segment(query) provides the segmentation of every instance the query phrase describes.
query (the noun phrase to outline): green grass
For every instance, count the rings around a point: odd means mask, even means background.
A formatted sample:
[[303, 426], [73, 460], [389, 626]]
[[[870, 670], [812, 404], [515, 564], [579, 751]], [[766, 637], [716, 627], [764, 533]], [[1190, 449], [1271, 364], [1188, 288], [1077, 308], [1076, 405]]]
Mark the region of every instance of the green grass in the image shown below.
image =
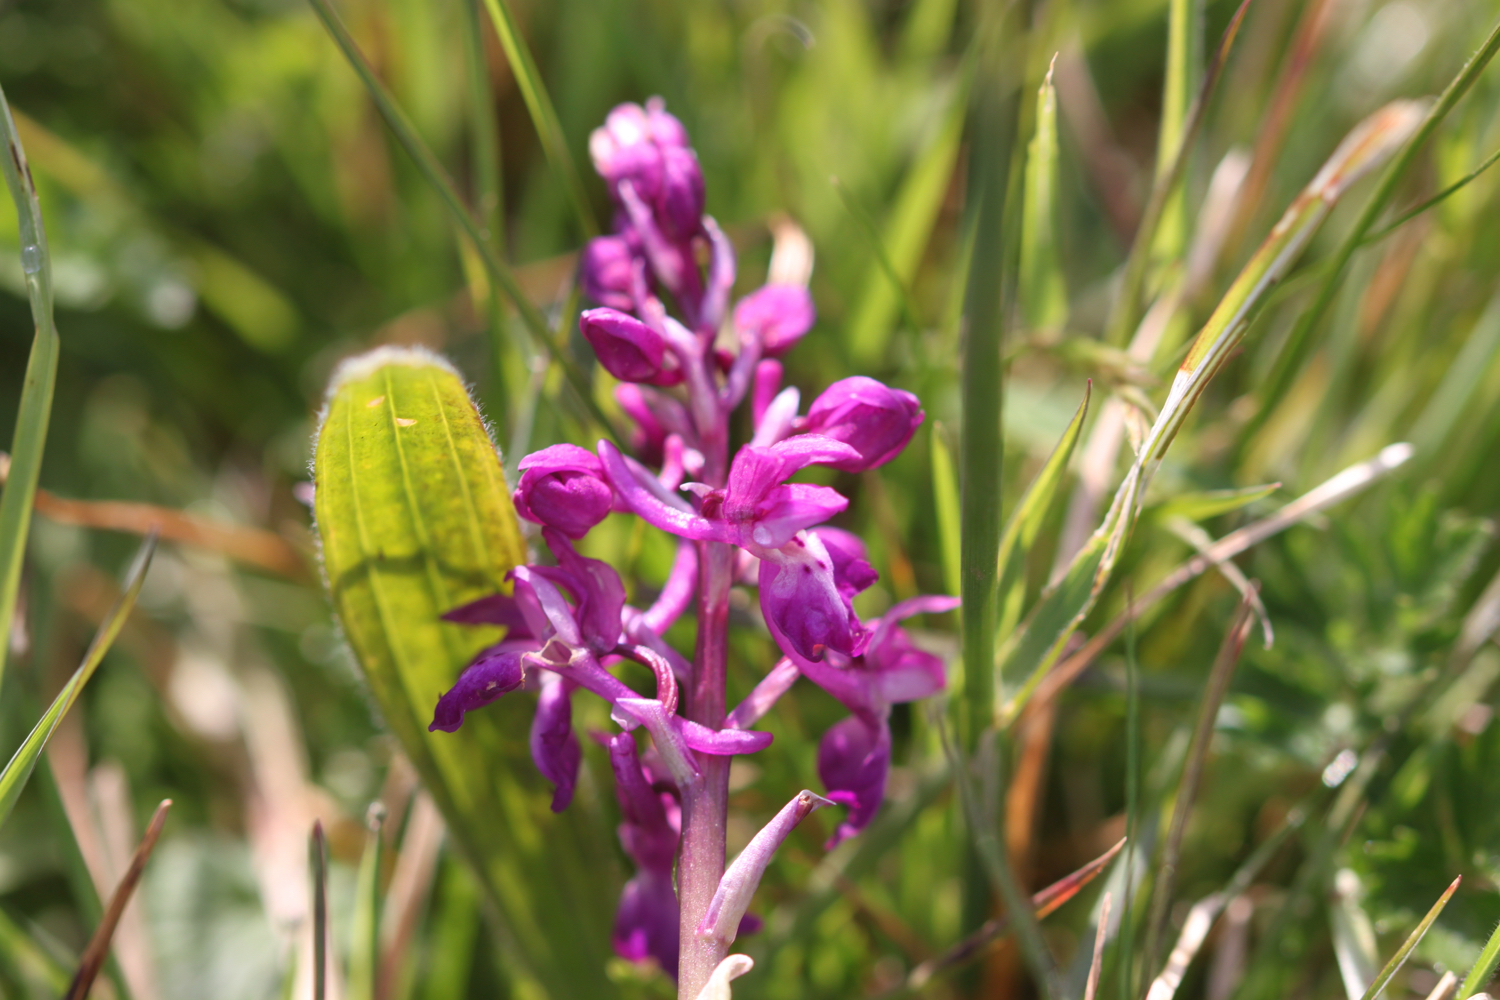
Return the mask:
[[[1256, 907], [1242, 942], [1223, 919], [1189, 966], [1175, 996], [1239, 1000], [1344, 995], [1342, 908], [1357, 906], [1376, 934], [1369, 999], [1426, 993], [1444, 970], [1466, 978], [1457, 1000], [1485, 988], [1500, 954], [1500, 660], [1495, 511], [1500, 507], [1500, 238], [1498, 3], [1431, 0], [1361, 5], [1175, 0], [994, 5], [949, 0], [692, 3], [197, 0], [39, 1], [0, 10], [4, 130], [28, 158], [2, 162], [14, 206], [0, 212], [0, 441], [11, 442], [0, 523], [0, 755], [24, 746], [48, 705], [72, 706], [29, 784], [0, 777], [0, 996], [60, 997], [109, 895], [113, 837], [130, 848], [160, 798], [176, 803], [133, 910], [121, 920], [111, 984], [139, 999], [281, 996], [312, 957], [292, 928], [312, 918], [305, 839], [316, 817], [327, 830], [328, 948], [356, 995], [407, 998], [671, 996], [661, 977], [601, 957], [624, 870], [607, 762], [588, 741], [577, 803], [554, 818], [526, 753], [527, 694], [449, 759], [407, 761], [393, 732], [421, 747], [422, 692], [357, 674], [316, 575], [309, 508], [298, 497], [328, 376], [340, 359], [379, 344], [427, 345], [454, 361], [513, 467], [523, 451], [622, 425], [603, 374], [577, 335], [571, 254], [612, 212], [587, 156], [588, 135], [614, 103], [661, 94], [695, 137], [713, 213], [740, 247], [739, 293], [763, 280], [776, 212], [799, 223], [814, 246], [818, 325], [785, 363], [805, 397], [846, 374], [870, 374], [919, 394], [932, 426], [872, 478], [834, 477], [883, 577], [859, 605], [870, 616], [913, 592], [964, 594], [962, 612], [924, 621], [919, 639], [953, 657], [949, 701], [898, 709], [891, 797], [869, 832], [825, 856], [831, 814], [815, 814], [788, 842], [752, 906], [768, 926], [738, 943], [757, 960], [735, 997], [807, 1000], [891, 994], [1002, 909], [1084, 865], [1129, 831], [1135, 841], [1107, 875], [1118, 921], [1104, 948], [1103, 994], [1140, 1000], [1179, 934], [1174, 915], [1226, 888]], [[921, 988], [930, 998], [1083, 996], [1103, 877], [1045, 921], [1018, 920], [1020, 950], [985, 949]], [[127, 623], [115, 581], [140, 539], [79, 524], [110, 512], [48, 500], [130, 501], [281, 537], [309, 566], [281, 576], [223, 553], [165, 541]], [[816, 787], [816, 742], [842, 709], [808, 686], [765, 721], [777, 740], [736, 787], [731, 852], [797, 788]], [[1244, 583], [1209, 565], [1159, 595], [1155, 588], [1202, 543], [1248, 527], [1256, 542], [1234, 557], [1276, 628], [1270, 649], [1252, 632], [1214, 713], [1202, 701]], [[1427, 100], [1334, 203], [1298, 197], [1358, 122], [1397, 99]], [[663, 582], [674, 546], [616, 517], [586, 540], [639, 594]], [[1416, 448], [1311, 514], [1274, 516], [1287, 502], [1402, 441]], [[733, 635], [729, 698], [746, 693], [773, 660], [770, 638], [747, 621]], [[1210, 184], [1225, 160], [1248, 170], [1250, 201]], [[414, 794], [421, 773], [451, 820], [445, 841]], [[1354, 874], [1362, 894], [1333, 901], [1340, 871]], [[378, 842], [364, 820], [374, 800], [387, 810]], [[1185, 360], [1191, 376], [1170, 406], [1166, 396]], [[1459, 875], [1440, 917], [1421, 919]], [[581, 726], [609, 724], [580, 701]], [[691, 621], [668, 638], [691, 649]]]

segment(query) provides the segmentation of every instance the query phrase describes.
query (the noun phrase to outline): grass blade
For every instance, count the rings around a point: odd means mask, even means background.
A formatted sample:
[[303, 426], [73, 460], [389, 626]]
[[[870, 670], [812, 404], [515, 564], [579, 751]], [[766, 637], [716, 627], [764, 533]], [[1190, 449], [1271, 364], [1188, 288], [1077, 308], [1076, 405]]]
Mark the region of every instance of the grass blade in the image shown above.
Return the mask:
[[486, 6], [549, 163], [562, 180], [584, 236], [593, 237], [599, 233], [579, 172], [568, 148], [565, 136], [550, 97], [527, 47], [519, 32], [506, 0], [485, 0]]
[[1148, 265], [1161, 221], [1173, 193], [1181, 182], [1194, 141], [1204, 122], [1207, 107], [1252, 0], [1242, 0], [1224, 32], [1182, 126], [1179, 140], [1166, 170], [1159, 169], [1149, 198], [1132, 242], [1117, 296], [1112, 306], [1106, 330], [1106, 342], [1118, 346], [1126, 345], [1139, 318]]
[[51, 262], [39, 201], [5, 93], [0, 89], [0, 130], [6, 145], [6, 155], [0, 157], [0, 167], [17, 211], [23, 271], [35, 330], [25, 374], [10, 453], [8, 482], [0, 497], [0, 687], [3, 680], [32, 510], [49, 424], [60, 346], [54, 319]]
[[309, 844], [313, 902], [313, 933], [312, 962], [313, 1000], [325, 1000], [327, 987], [327, 952], [328, 930], [327, 897], [327, 844], [321, 821], [314, 822]]
[[1402, 966], [1436, 920], [1462, 882], [1462, 876], [1458, 876], [1450, 885], [1381, 971], [1364, 995], [1362, 1000], [1376, 1000]]
[[[531, 335], [543, 345], [563, 371], [580, 402], [605, 433], [613, 437], [613, 427], [594, 399], [587, 379], [555, 341], [543, 315], [523, 292], [514, 273], [492, 248], [483, 228], [463, 201], [450, 177], [377, 75], [327, 0], [308, 0], [315, 12], [362, 82], [381, 117], [468, 238], [483, 264], [493, 286], [500, 288], [511, 302]], [[496, 358], [501, 357], [505, 346], [492, 334], [491, 350]]]
[[80, 665], [0, 774], [0, 825], [8, 817], [52, 734], [76, 701], [119, 633], [135, 604], [156, 546], [156, 536], [153, 531], [142, 543], [128, 573], [125, 589], [118, 600], [101, 622]]
[[1497, 21], [1484, 41], [1442, 93], [1390, 165], [1356, 221], [1334, 253], [1314, 301], [1298, 318], [1260, 395], [1261, 408], [1242, 430], [1241, 441], [1246, 443], [1259, 431], [1302, 367], [1311, 344], [1311, 333], [1332, 304], [1343, 271], [1414, 162], [1417, 154], [1460, 99], [1465, 95], [1500, 47], [1500, 21]]
[[[887, 280], [891, 290], [896, 296], [902, 318], [912, 330], [919, 331], [921, 327], [916, 308], [901, 274], [886, 247], [886, 241], [874, 219], [841, 179], [834, 175], [830, 182], [850, 216], [858, 226], [872, 249], [876, 264]], [[869, 311], [867, 303], [881, 297], [874, 286], [869, 284], [863, 298], [859, 318]], [[857, 321], [851, 325], [850, 341], [857, 346], [865, 338], [861, 330], [868, 324]], [[890, 317], [882, 314], [881, 328], [889, 327]], [[885, 332], [880, 335], [888, 339], [889, 333]]]
[[1092, 384], [1090, 380], [1086, 385], [1084, 398], [1047, 461], [1021, 499], [1007, 524], [1000, 543], [997, 562], [1000, 579], [998, 590], [1000, 603], [999, 636], [1006, 637], [1019, 619], [1024, 598], [1024, 567], [1026, 555], [1030, 552], [1051, 509], [1086, 421], [1091, 398]]
[[1479, 958], [1466, 977], [1457, 996], [1462, 1000], [1473, 996], [1486, 988], [1500, 963], [1500, 926], [1497, 926], [1484, 947]]
[[50, 996], [61, 996], [68, 987], [69, 973], [53, 954], [4, 912], [0, 910], [0, 967], [9, 976], [32, 988], [34, 992]]
[[1111, 894], [1107, 889], [1103, 894], [1095, 939], [1094, 949], [1085, 988], [1084, 1000], [1095, 1000], [1102, 971], [1102, 963], [1104, 947], [1108, 935], [1109, 921], [1112, 899]]
[[1029, 332], [1059, 329], [1067, 318], [1067, 293], [1058, 252], [1056, 230], [1056, 191], [1059, 173], [1057, 99], [1053, 79], [1057, 58], [1055, 54], [1037, 94], [1035, 131], [1028, 148], [1025, 172], [1018, 294], [1025, 326]]
[[961, 591], [960, 560], [961, 545], [959, 489], [951, 453], [945, 440], [942, 423], [935, 421], [930, 438], [934, 502], [945, 583], [949, 594], [958, 595]]
[[168, 798], [159, 804], [132, 858], [130, 865], [112, 895], [101, 922], [89, 942], [67, 993], [67, 1000], [84, 1000], [106, 960], [115, 930], [142, 875], [163, 828], [171, 802]]
[[1402, 213], [1393, 221], [1376, 232], [1365, 237], [1361, 245], [1368, 245], [1384, 238], [1406, 223], [1437, 205], [1462, 189], [1481, 175], [1500, 159], [1499, 148], [1472, 171], [1443, 189], [1434, 195]]
[[351, 944], [349, 954], [349, 971], [345, 994], [347, 1000], [375, 1000], [379, 978], [380, 948], [379, 938], [381, 909], [380, 882], [382, 863], [382, 842], [381, 833], [384, 817], [384, 807], [378, 802], [372, 804], [366, 814], [366, 841], [356, 879], [354, 907], [351, 924]]
[[1268, 292], [1283, 277], [1347, 188], [1391, 154], [1417, 127], [1421, 106], [1400, 100], [1381, 109], [1352, 130], [1305, 189], [1288, 208], [1270, 235], [1249, 261], [1198, 334], [1175, 377], [1167, 397], [1101, 525], [1075, 557], [1061, 580], [1046, 592], [1009, 648], [1003, 653], [999, 675], [1009, 684], [1020, 685], [1002, 710], [1002, 722], [1012, 721], [1102, 592], [1139, 515], [1146, 488], [1198, 398], [1241, 341]]

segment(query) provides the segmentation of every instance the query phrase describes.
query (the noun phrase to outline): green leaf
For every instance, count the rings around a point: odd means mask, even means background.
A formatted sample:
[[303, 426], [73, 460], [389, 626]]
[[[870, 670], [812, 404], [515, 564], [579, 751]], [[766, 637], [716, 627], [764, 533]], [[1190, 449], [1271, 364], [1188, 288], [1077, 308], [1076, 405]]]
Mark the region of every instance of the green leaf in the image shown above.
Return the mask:
[[882, 362], [891, 336], [893, 324], [902, 304], [903, 289], [909, 288], [930, 238], [942, 206], [957, 159], [963, 127], [967, 87], [959, 87], [938, 135], [911, 167], [897, 195], [880, 242], [882, 250], [868, 269], [857, 308], [847, 330], [849, 355], [859, 364], [870, 365]]
[[60, 345], [54, 321], [51, 262], [39, 201], [7, 100], [0, 89], [0, 127], [7, 150], [0, 157], [0, 168], [18, 212], [22, 267], [34, 324], [34, 335], [21, 392], [21, 399], [11, 449], [3, 493], [0, 497], [0, 688], [3, 681], [12, 623], [19, 592], [21, 570], [50, 417]]
[[67, 988], [71, 974], [53, 955], [4, 912], [0, 910], [0, 968], [4, 968], [7, 974], [29, 988], [29, 996], [61, 996]]
[[1056, 93], [1053, 78], [1056, 60], [1055, 55], [1038, 93], [1035, 132], [1028, 148], [1025, 175], [1020, 259], [1019, 298], [1026, 326], [1029, 331], [1059, 329], [1067, 319], [1067, 296], [1056, 240], [1056, 189], [1058, 182], [1058, 147]]
[[118, 635], [135, 604], [156, 546], [155, 532], [144, 538], [127, 575], [124, 591], [102, 620], [80, 665], [0, 774], [0, 825], [7, 819], [49, 739], [79, 696]]
[[1175, 517], [1182, 517], [1192, 521], [1199, 522], [1240, 509], [1273, 494], [1281, 487], [1280, 483], [1267, 484], [1236, 489], [1203, 491], [1178, 495], [1155, 505], [1149, 511], [1158, 520], [1165, 521]]
[[[325, 573], [333, 605], [386, 724], [401, 743], [442, 811], [455, 841], [473, 866], [515, 945], [506, 962], [519, 975], [533, 975], [553, 998], [602, 995], [608, 943], [608, 880], [596, 859], [609, 856], [600, 829], [590, 827], [582, 802], [556, 818], [549, 812], [550, 791], [529, 761], [527, 735], [533, 702], [519, 693], [468, 717], [458, 733], [428, 732], [432, 708], [473, 656], [500, 636], [498, 630], [442, 623], [441, 614], [484, 595], [511, 590], [505, 575], [526, 556], [497, 452], [458, 374], [436, 354], [385, 347], [346, 362], [334, 375], [315, 449], [315, 508]], [[560, 939], [543, 930], [570, 926], [577, 932]]]
[[943, 436], [943, 425], [939, 422], [933, 425], [930, 440], [934, 501], [945, 582], [948, 594], [957, 595], [961, 590], [960, 561], [961, 543], [959, 489], [951, 453]]
[[1010, 634], [1019, 620], [1025, 593], [1025, 562], [1052, 508], [1086, 419], [1091, 396], [1092, 383], [1088, 382], [1082, 402], [1047, 461], [1020, 501], [1008, 522], [1000, 542], [998, 558], [1000, 614], [998, 634], [1002, 639]]

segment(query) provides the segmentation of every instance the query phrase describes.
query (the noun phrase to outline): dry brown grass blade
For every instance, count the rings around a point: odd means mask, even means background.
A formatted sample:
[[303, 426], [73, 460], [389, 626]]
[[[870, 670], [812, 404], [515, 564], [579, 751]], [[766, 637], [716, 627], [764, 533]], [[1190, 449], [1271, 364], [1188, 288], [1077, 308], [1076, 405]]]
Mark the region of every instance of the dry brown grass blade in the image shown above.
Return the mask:
[[145, 866], [157, 842], [165, 822], [167, 813], [172, 803], [169, 799], [160, 803], [132, 859], [129, 867], [111, 897], [100, 924], [87, 946], [66, 996], [66, 1000], [84, 1000], [104, 964], [115, 929], [144, 871]]
[[1258, 602], [1257, 587], [1253, 584], [1242, 600], [1211, 667], [1172, 813], [1172, 818], [1159, 869], [1155, 878], [1145, 954], [1145, 969], [1155, 968], [1162, 937], [1166, 930], [1175, 884], [1176, 871], [1187, 826], [1202, 780], [1218, 714], [1253, 624], [1253, 611]]
[[[985, 947], [1003, 935], [1009, 928], [1009, 920], [1003, 916], [988, 921], [972, 934], [965, 938], [943, 955], [915, 967], [908, 976], [905, 985], [889, 997], [905, 996], [925, 986], [941, 973], [975, 958], [982, 953]], [[1037, 919], [1042, 919], [1054, 912], [1091, 882], [1122, 850], [1126, 842], [1123, 838], [1102, 855], [1076, 871], [1033, 895], [1032, 902]]]
[[307, 563], [293, 545], [279, 534], [264, 529], [224, 524], [196, 517], [168, 508], [142, 503], [119, 501], [88, 501], [62, 498], [39, 488], [33, 506], [37, 513], [55, 522], [82, 527], [145, 535], [154, 525], [163, 539], [200, 547], [270, 572], [297, 580], [308, 578]]

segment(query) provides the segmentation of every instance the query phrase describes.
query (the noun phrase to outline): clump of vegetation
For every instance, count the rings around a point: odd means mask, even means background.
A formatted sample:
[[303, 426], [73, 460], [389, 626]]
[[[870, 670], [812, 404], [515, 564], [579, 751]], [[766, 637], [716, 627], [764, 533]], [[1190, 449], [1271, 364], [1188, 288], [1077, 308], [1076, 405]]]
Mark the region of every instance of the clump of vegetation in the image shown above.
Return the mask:
[[1496, 196], [1498, 10], [1450, 1], [960, 5], [951, 0], [618, 7], [593, 0], [158, 5], [148, 0], [84, 9], [53, 1], [0, 12], [8, 223], [4, 412], [17, 413], [0, 496], [0, 740], [18, 748], [0, 776], [0, 994], [33, 997], [663, 997], [1036, 996], [1165, 1000], [1409, 994], [1463, 1000], [1485, 991], [1500, 959], [1496, 696], [1500, 586], [1490, 454], [1500, 436], [1500, 260], [1485, 223]]

